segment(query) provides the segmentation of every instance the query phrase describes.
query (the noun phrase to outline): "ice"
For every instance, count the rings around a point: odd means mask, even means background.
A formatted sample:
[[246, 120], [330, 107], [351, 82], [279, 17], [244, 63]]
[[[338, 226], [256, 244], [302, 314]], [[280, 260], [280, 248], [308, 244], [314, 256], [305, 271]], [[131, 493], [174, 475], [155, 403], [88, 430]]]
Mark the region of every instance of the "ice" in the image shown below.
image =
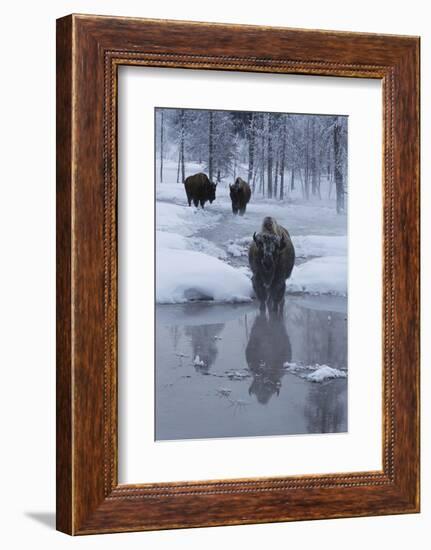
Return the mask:
[[161, 303], [181, 303], [193, 300], [213, 300], [219, 302], [243, 302], [250, 301], [252, 296], [251, 282], [243, 271], [236, 269], [224, 262], [201, 252], [187, 250], [163, 249], [158, 250], [156, 265], [156, 302]]
[[205, 362], [202, 360], [201, 360], [199, 355], [196, 355], [194, 360], [193, 362], [194, 366], [203, 367], [205, 366]]
[[288, 363], [288, 362], [283, 365], [287, 371], [311, 382], [320, 383], [329, 380], [343, 378], [347, 378], [347, 373], [346, 371], [334, 368], [327, 365], [308, 365], [306, 366], [295, 363]]
[[307, 376], [307, 380], [314, 382], [322, 382], [326, 380], [340, 378], [347, 378], [347, 373], [338, 369], [333, 368], [326, 365], [323, 365], [313, 372]]
[[292, 293], [299, 292], [315, 294], [330, 294], [343, 296], [347, 294], [347, 257], [338, 256], [326, 256], [328, 257], [316, 258], [295, 267], [289, 280], [287, 286], [287, 291]]

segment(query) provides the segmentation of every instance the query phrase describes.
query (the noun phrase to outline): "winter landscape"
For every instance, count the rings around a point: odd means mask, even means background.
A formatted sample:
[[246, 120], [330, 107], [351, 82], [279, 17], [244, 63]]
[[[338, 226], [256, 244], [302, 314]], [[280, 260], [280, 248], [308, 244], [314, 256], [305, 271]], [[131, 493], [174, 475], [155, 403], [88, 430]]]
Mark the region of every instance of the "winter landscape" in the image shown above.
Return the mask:
[[347, 422], [347, 118], [341, 116], [194, 110], [158, 108], [155, 113], [156, 247], [156, 440], [346, 432]]

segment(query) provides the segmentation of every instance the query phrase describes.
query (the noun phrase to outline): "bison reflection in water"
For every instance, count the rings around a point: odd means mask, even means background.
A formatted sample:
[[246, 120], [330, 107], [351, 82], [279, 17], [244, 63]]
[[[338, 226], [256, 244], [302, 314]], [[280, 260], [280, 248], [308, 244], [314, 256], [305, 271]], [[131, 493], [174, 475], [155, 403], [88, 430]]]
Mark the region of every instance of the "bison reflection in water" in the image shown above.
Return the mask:
[[245, 353], [248, 366], [253, 376], [253, 380], [249, 390], [249, 395], [255, 395], [258, 402], [262, 404], [267, 404], [273, 394], [279, 395], [281, 384], [281, 379], [284, 374], [283, 364], [291, 361], [292, 353], [290, 340], [284, 323], [284, 319], [274, 315], [267, 317], [265, 313], [260, 313], [256, 318], [251, 329], [249, 338]]
[[218, 342], [217, 338], [224, 326], [224, 324], [213, 324], [209, 325], [186, 326], [185, 330], [185, 334], [191, 338], [191, 343], [193, 355], [193, 359], [196, 361], [194, 365], [197, 371], [206, 374], [216, 359], [218, 354], [217, 344]]

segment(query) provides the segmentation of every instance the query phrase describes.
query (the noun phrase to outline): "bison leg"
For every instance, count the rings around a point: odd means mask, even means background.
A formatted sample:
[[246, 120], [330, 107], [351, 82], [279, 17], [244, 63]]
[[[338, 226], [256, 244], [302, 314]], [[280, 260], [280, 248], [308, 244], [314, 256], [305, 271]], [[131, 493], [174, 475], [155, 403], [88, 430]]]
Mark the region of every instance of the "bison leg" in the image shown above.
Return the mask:
[[238, 209], [232, 205], [232, 211], [234, 215], [237, 215], [238, 211]]
[[252, 278], [252, 283], [255, 294], [260, 303], [260, 309], [263, 313], [266, 309], [267, 293], [267, 291], [261, 280], [258, 277], [254, 276]]
[[284, 301], [286, 286], [285, 280], [275, 282], [271, 288], [270, 294], [271, 308], [273, 312], [278, 313], [282, 313], [284, 306]]
[[193, 199], [193, 203], [196, 208], [197, 208], [199, 204], [199, 200], [197, 199]]
[[188, 205], [190, 208], [192, 200], [190, 195], [188, 193], [187, 196]]
[[242, 207], [239, 211], [239, 213], [242, 217], [243, 216], [246, 210], [246, 207], [243, 208]]
[[205, 201], [204, 200], [200, 200], [200, 204], [202, 208], [203, 210], [204, 208]]

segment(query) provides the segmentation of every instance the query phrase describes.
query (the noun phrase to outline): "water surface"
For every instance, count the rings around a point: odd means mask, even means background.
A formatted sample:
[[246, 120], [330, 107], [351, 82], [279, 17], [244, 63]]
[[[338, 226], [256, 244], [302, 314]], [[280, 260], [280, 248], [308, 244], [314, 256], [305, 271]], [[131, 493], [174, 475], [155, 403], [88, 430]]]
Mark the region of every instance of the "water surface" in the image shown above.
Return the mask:
[[347, 379], [335, 379], [316, 384], [285, 370], [285, 363], [304, 365], [324, 364], [342, 370], [347, 369], [347, 301], [344, 297], [287, 297], [283, 318], [275, 319], [259, 314], [255, 304], [235, 305], [192, 303], [181, 305], [157, 305], [156, 310], [156, 439], [161, 440], [343, 432], [347, 431]]

